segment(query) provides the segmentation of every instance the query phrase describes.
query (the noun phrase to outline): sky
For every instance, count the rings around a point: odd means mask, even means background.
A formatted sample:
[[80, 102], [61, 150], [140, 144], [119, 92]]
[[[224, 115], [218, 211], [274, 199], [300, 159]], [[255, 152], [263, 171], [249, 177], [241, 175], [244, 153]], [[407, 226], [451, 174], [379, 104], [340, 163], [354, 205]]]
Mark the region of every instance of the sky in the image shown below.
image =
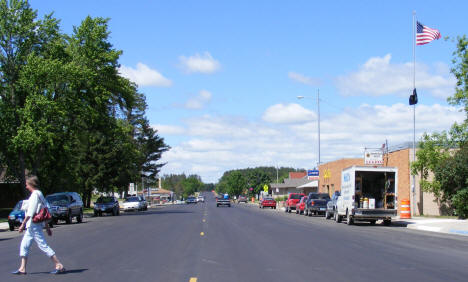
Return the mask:
[[345, 158], [363, 157], [365, 148], [380, 148], [386, 141], [390, 147], [413, 141], [413, 108], [407, 104], [413, 88], [413, 10], [421, 24], [440, 30], [442, 38], [422, 46], [416, 46], [416, 71], [415, 80], [419, 101], [416, 107], [416, 141], [422, 134], [449, 129], [452, 123], [464, 120], [464, 112], [446, 102], [447, 97], [453, 95], [456, 81], [450, 71], [456, 44], [453, 39], [467, 33], [468, 23], [466, 16], [468, 1], [273, 1], [203, 1], [82, 0], [78, 1], [48, 0], [31, 0], [31, 7], [37, 10], [39, 18], [51, 12], [61, 21], [61, 30], [69, 35], [87, 16], [109, 18], [110, 43], [115, 49], [122, 50], [120, 73], [137, 84], [140, 92], [145, 94], [148, 107], [146, 113], [150, 123], [171, 148], [161, 159], [166, 163], [160, 174], [198, 174], [205, 183], [216, 183], [225, 171], [260, 166], [289, 167], [310, 170], [318, 165], [318, 127], [320, 123], [320, 159], [322, 163]]

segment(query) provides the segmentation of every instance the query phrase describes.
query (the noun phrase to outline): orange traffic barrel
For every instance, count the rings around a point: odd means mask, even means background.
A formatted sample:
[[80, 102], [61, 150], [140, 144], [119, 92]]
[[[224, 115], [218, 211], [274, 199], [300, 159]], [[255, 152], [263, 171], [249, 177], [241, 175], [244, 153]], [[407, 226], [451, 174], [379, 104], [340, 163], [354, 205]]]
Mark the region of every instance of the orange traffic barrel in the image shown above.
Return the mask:
[[400, 218], [406, 219], [410, 219], [411, 217], [411, 211], [410, 204], [410, 200], [409, 200], [406, 199], [401, 201], [401, 205]]

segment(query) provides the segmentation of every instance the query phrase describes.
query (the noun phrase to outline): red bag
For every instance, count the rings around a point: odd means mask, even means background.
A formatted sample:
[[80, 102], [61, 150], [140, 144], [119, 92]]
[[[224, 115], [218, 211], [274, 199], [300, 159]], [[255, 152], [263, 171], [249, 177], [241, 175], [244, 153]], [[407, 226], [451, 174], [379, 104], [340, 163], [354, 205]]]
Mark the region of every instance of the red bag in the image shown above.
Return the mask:
[[32, 220], [34, 223], [38, 223], [50, 220], [52, 217], [47, 207], [43, 207], [36, 215], [35, 214]]
[[39, 196], [40, 199], [43, 205], [43, 206], [40, 210], [32, 219], [33, 223], [38, 223], [46, 221], [46, 222], [50, 220], [52, 217], [46, 205], [45, 201], [42, 196]]

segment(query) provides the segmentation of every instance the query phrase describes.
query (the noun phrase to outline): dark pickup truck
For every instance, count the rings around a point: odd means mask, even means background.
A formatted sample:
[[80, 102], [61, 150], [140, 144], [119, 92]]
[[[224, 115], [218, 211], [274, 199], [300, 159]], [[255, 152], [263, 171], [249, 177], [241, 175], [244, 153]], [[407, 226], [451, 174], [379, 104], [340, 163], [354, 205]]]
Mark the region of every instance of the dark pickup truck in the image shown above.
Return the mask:
[[324, 215], [326, 211], [327, 203], [330, 199], [329, 195], [326, 193], [316, 193], [312, 192], [310, 193], [309, 193], [307, 202], [304, 210], [304, 214], [310, 216], [315, 215], [322, 214]]
[[340, 191], [335, 191], [331, 199], [327, 204], [325, 216], [326, 219], [329, 219], [333, 217], [336, 209], [336, 204], [337, 200], [340, 195]]
[[230, 199], [228, 195], [226, 194], [224, 195], [218, 196], [216, 199], [216, 205], [217, 207], [222, 206], [226, 206], [230, 207], [231, 205]]

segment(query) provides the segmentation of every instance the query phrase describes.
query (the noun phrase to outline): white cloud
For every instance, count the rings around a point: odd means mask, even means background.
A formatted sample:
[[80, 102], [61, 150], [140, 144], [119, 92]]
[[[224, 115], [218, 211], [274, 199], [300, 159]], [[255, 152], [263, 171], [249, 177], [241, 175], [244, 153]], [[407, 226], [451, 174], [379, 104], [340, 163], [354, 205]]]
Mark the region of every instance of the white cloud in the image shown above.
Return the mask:
[[277, 104], [270, 107], [265, 111], [262, 117], [264, 121], [275, 123], [297, 123], [304, 122], [316, 119], [316, 114], [313, 112], [304, 108], [298, 104], [292, 103], [287, 105], [281, 104]]
[[188, 109], [202, 109], [206, 103], [207, 103], [211, 100], [212, 96], [212, 95], [209, 91], [205, 90], [201, 90], [197, 96], [188, 100], [185, 104], [185, 107]]
[[[168, 144], [173, 148], [163, 155], [162, 161], [168, 164], [163, 167], [162, 174], [173, 173], [199, 174], [205, 182], [216, 182], [226, 170], [260, 166], [285, 166], [297, 168], [311, 168], [315, 166], [318, 156], [317, 143], [317, 121], [311, 118], [300, 124], [284, 123], [272, 123], [261, 121], [251, 121], [238, 117], [205, 115], [185, 121], [186, 132], [186, 141], [176, 144]], [[362, 157], [364, 147], [380, 147], [387, 139], [391, 147], [413, 140], [413, 117], [412, 108], [402, 103], [388, 106], [380, 105], [373, 106], [364, 104], [356, 108], [349, 108], [332, 116], [323, 116], [321, 122], [321, 161], [325, 162], [343, 158]], [[416, 126], [417, 140], [423, 132], [432, 132], [448, 129], [454, 121], [463, 121], [465, 115], [456, 108], [437, 105], [416, 105]], [[157, 125], [156, 128], [161, 128], [161, 134], [164, 138], [163, 128], [180, 128], [178, 127]]]
[[136, 69], [129, 67], [125, 66], [121, 66], [119, 70], [122, 76], [127, 78], [133, 82], [140, 86], [158, 86], [167, 87], [172, 85], [172, 81], [164, 77], [161, 73], [154, 69], [149, 68], [148, 66], [142, 63], [138, 63]]
[[181, 135], [185, 133], [186, 131], [183, 127], [177, 126], [167, 125], [157, 124], [152, 126], [153, 128], [154, 129], [159, 131], [157, 132], [161, 135]]
[[[348, 96], [368, 95], [373, 96], [379, 96], [395, 94], [400, 95], [409, 95], [413, 87], [413, 62], [397, 64], [391, 62], [391, 54], [388, 54], [383, 57], [375, 57], [371, 58], [362, 66], [356, 71], [346, 75], [341, 76], [337, 78], [337, 86], [342, 94]], [[433, 74], [430, 68], [426, 64], [416, 63], [416, 88], [420, 90], [424, 89], [428, 91], [435, 97], [444, 99], [453, 94], [453, 90], [456, 82], [453, 76], [450, 74], [448, 66], [442, 63], [437, 63], [433, 68]]]
[[306, 76], [302, 74], [294, 72], [289, 72], [288, 75], [289, 78], [297, 82], [304, 84], [313, 86], [315, 85], [319, 85], [321, 81], [320, 80], [320, 79], [309, 77]]
[[209, 52], [206, 52], [202, 55], [198, 54], [198, 53], [194, 55], [189, 57], [181, 56], [179, 58], [181, 64], [184, 70], [189, 73], [201, 73], [208, 74], [216, 72], [220, 69], [220, 63], [212, 57]]

